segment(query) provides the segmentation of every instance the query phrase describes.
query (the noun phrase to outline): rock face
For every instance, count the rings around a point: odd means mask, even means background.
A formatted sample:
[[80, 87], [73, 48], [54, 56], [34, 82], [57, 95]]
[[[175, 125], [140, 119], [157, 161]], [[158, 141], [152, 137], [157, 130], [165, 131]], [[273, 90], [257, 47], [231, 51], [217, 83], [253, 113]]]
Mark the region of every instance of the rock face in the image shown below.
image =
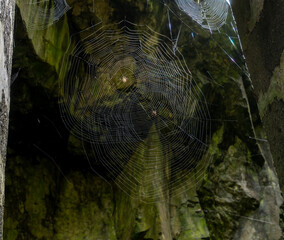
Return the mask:
[[283, 67], [284, 45], [283, 41], [284, 33], [284, 26], [278, 23], [282, 21], [284, 6], [283, 2], [279, 1], [253, 0], [255, 1], [233, 1], [232, 5], [235, 15], [247, 62], [254, 88], [255, 98], [256, 98], [260, 114], [262, 120], [267, 134], [267, 138], [270, 144], [274, 162], [279, 179], [281, 188], [283, 187], [284, 181], [284, 170], [282, 162], [284, 155], [282, 144], [284, 136], [283, 131], [283, 110], [284, 105], [283, 101], [284, 91], [283, 85], [284, 77]]
[[[105, 1], [101, 0], [91, 1], [68, 1], [71, 9], [61, 20], [44, 30], [38, 31], [24, 26], [22, 22], [27, 22], [29, 6], [22, 1], [18, 3], [15, 33], [15, 45], [13, 71], [19, 72], [19, 76], [12, 86], [12, 94], [8, 157], [6, 172], [6, 203], [4, 231], [4, 240], [71, 239], [131, 240], [154, 239], [178, 240], [199, 239], [264, 239], [275, 240], [281, 238], [282, 233], [279, 223], [280, 209], [282, 198], [269, 147], [266, 141], [252, 87], [248, 78], [233, 63], [223, 50], [231, 51], [236, 60], [239, 55], [232, 50], [232, 46], [217, 34], [212, 37], [208, 31], [202, 30], [183, 13], [182, 21], [174, 14], [170, 15], [167, 6], [157, 1]], [[109, 174], [95, 157], [86, 159], [91, 150], [68, 132], [62, 122], [58, 107], [58, 84], [63, 56], [68, 46], [70, 36], [101, 20], [105, 23], [114, 23], [126, 17], [130, 21], [151, 26], [155, 31], [169, 36], [169, 17], [173, 26], [171, 35], [179, 36], [177, 45], [182, 53], [207, 101], [212, 120], [212, 134], [207, 150], [202, 157], [211, 160], [202, 182], [192, 182], [192, 189], [185, 185], [181, 195], [165, 194], [161, 202], [147, 203], [128, 194], [115, 185]], [[144, 140], [162, 155], [164, 148], [156, 135], [147, 135]], [[134, 154], [127, 161], [128, 165], [140, 163], [141, 159]], [[169, 8], [174, 11], [180, 11], [173, 2], [169, 2]], [[251, 15], [258, 16], [262, 5], [261, 1], [259, 6]], [[143, 156], [149, 154], [147, 147], [137, 154]], [[193, 179], [196, 173], [189, 170], [188, 178]], [[147, 171], [144, 177], [151, 178], [153, 172]], [[255, 21], [250, 21], [250, 29], [255, 25]], [[280, 66], [274, 74], [276, 75], [282, 71]], [[243, 64], [241, 59], [237, 64]], [[193, 26], [188, 30], [187, 25]]]
[[7, 149], [8, 125], [9, 112], [10, 104], [10, 90], [9, 92], [12, 66], [13, 44], [13, 38], [14, 16], [14, 1], [1, 0], [0, 3], [0, 68], [0, 240], [3, 236], [3, 212], [4, 200], [5, 178], [6, 153]]

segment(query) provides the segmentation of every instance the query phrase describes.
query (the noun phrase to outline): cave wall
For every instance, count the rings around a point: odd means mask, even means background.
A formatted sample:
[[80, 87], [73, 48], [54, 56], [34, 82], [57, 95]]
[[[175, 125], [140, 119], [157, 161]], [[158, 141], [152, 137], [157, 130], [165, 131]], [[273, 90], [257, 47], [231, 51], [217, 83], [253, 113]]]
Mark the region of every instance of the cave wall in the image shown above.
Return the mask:
[[284, 25], [280, 23], [283, 21], [284, 3], [283, 1], [252, 0], [248, 1], [244, 0], [234, 0], [232, 5], [238, 28], [243, 47], [244, 53], [254, 88], [255, 98], [257, 102], [261, 118], [263, 122], [268, 140], [281, 187], [283, 190], [284, 182], [284, 167], [283, 163], [284, 155], [284, 150], [283, 146], [284, 136], [283, 132], [284, 124], [284, 63]]
[[[28, 6], [19, 1], [17, 12], [15, 52], [13, 69], [17, 72], [21, 68], [18, 79], [12, 87], [12, 101], [10, 139], [8, 151], [7, 178], [6, 188], [7, 192], [4, 239], [10, 240], [67, 239], [121, 239], [125, 240], [132, 239], [180, 239], [245, 239], [280, 239], [282, 232], [279, 225], [280, 206], [282, 199], [269, 148], [266, 142], [257, 142], [248, 136], [254, 136], [255, 131], [261, 138], [265, 137], [259, 118], [259, 113], [253, 102], [253, 90], [246, 80], [241, 78], [222, 54], [205, 33], [202, 37], [204, 45], [197, 43], [204, 55], [198, 60], [188, 57], [188, 49], [181, 49], [191, 64], [201, 65], [209, 59], [213, 59], [214, 64], [207, 63], [217, 74], [218, 87], [211, 83], [204, 81], [202, 87], [212, 106], [213, 119], [234, 119], [234, 121], [215, 122], [212, 126], [212, 140], [207, 154], [212, 157], [211, 164], [204, 177], [204, 181], [194, 189], [188, 189], [182, 194], [161, 203], [147, 204], [132, 198], [119, 189], [111, 181], [107, 182], [97, 175], [108, 176], [97, 164], [94, 172], [88, 164], [81, 143], [68, 132], [62, 123], [57, 103], [60, 62], [68, 44], [70, 34], [80, 31], [98, 18], [111, 23], [119, 14], [125, 16], [119, 5], [135, 9], [129, 14], [139, 22], [147, 17], [148, 25], [157, 26], [157, 31], [165, 31], [167, 24], [166, 10], [158, 2], [118, 1], [96, 1], [96, 13], [93, 12], [93, 1], [69, 1], [72, 8], [60, 21], [43, 31], [37, 31], [24, 27], [22, 19], [28, 18]], [[189, 34], [187, 31], [180, 39], [180, 46], [187, 43]]]
[[7, 149], [8, 127], [9, 120], [10, 98], [10, 86], [12, 66], [13, 44], [14, 13], [15, 3], [14, 1], [1, 0], [0, 3], [0, 239], [4, 238], [3, 237], [4, 198], [5, 182], [5, 177], [6, 155]]

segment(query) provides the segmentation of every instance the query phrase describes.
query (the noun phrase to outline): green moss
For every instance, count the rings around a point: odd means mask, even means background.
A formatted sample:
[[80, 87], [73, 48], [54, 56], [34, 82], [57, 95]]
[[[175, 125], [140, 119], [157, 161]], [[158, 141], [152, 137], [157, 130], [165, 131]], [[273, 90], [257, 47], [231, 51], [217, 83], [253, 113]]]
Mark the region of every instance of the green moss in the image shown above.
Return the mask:
[[33, 177], [28, 178], [26, 193], [25, 203], [24, 205], [25, 209], [29, 214], [29, 219], [28, 226], [32, 235], [39, 239], [46, 237], [51, 237], [51, 227], [45, 227], [42, 223], [47, 217], [47, 212], [48, 210], [46, 205], [45, 198], [49, 193], [49, 186], [45, 183], [48, 182], [48, 172], [42, 169], [34, 169]]
[[[32, 42], [35, 51], [40, 58], [45, 62], [46, 62], [55, 68], [58, 74], [60, 71], [63, 56], [68, 46], [69, 42], [69, 29], [66, 15], [62, 19], [55, 23], [51, 26], [43, 30], [37, 30], [33, 28], [27, 27], [27, 31], [28, 35]], [[22, 18], [28, 24], [30, 15], [29, 14], [31, 10], [29, 7], [29, 4], [26, 4], [26, 1], [17, 1], [17, 4], [20, 10]]]
[[284, 101], [284, 54], [283, 52], [280, 61], [280, 65], [274, 69], [273, 76], [272, 76], [270, 81], [270, 85], [266, 92], [260, 94], [258, 102], [258, 106], [260, 115], [262, 118], [265, 114], [269, 105], [276, 99], [279, 101], [281, 100]]
[[218, 147], [219, 144], [222, 143], [223, 139], [224, 131], [224, 125], [222, 125], [212, 136], [212, 144], [210, 144], [209, 149], [209, 153], [212, 154], [217, 154], [215, 155], [220, 156], [221, 152], [219, 148]]
[[[208, 237], [209, 237], [209, 233], [204, 215], [199, 204], [199, 203], [193, 207], [189, 207], [186, 205], [181, 206], [178, 210], [178, 214], [180, 223], [180, 233], [177, 237], [178, 240], [197, 239], [202, 239]], [[192, 197], [188, 196], [189, 200]]]
[[[164, 234], [162, 225], [170, 219], [167, 219], [162, 211], [164, 203], [159, 203], [147, 204], [148, 201], [153, 201], [152, 197], [148, 200], [147, 196], [143, 196], [141, 192], [145, 192], [148, 196], [148, 191], [150, 191], [154, 188], [155, 180], [159, 185], [160, 179], [156, 179], [152, 176], [158, 176], [152, 171], [164, 172], [160, 169], [146, 170], [143, 175], [134, 172], [129, 172], [129, 170], [137, 169], [132, 164], [138, 164], [142, 166], [142, 168], [146, 168], [145, 163], [143, 160], [143, 155], [147, 160], [147, 156], [150, 154], [148, 146], [156, 149], [155, 152], [159, 152], [158, 149], [160, 150], [160, 154], [162, 154], [161, 144], [157, 134], [149, 134], [144, 143], [141, 143], [141, 145], [129, 161], [127, 165], [123, 174], [127, 174], [129, 181], [138, 182], [142, 185], [135, 186], [131, 189], [126, 189], [128, 195], [119, 191], [116, 196], [116, 212], [115, 216], [116, 220], [116, 228], [119, 239], [136, 239], [142, 233], [145, 238], [158, 239], [160, 231]], [[153, 185], [150, 187], [144, 183], [145, 179], [148, 182], [150, 178]], [[149, 132], [151, 133], [156, 132], [154, 124]], [[141, 175], [139, 179], [132, 179], [133, 174], [135, 176]], [[156, 186], [157, 191], [164, 186], [158, 186]], [[118, 177], [116, 182], [120, 183], [120, 177]], [[132, 186], [129, 182], [126, 186]], [[158, 178], [163, 176], [159, 174]], [[162, 159], [161, 157], [157, 157], [158, 159]], [[123, 186], [121, 186], [122, 190]]]
[[251, 154], [246, 145], [243, 141], [236, 137], [234, 144], [229, 146], [227, 150], [223, 149], [215, 153], [214, 167], [200, 188], [199, 193], [202, 208], [208, 211], [206, 217], [207, 225], [212, 239], [231, 239], [238, 225], [238, 220], [239, 216], [243, 216], [248, 214], [254, 210], [259, 206], [259, 195], [254, 195], [254, 190], [249, 188], [248, 186], [259, 186], [258, 169], [251, 160]]
[[[214, 131], [208, 151], [201, 160], [212, 158], [212, 166], [205, 176], [200, 192], [201, 205], [195, 188], [188, 189], [188, 185], [184, 184], [184, 194], [174, 197], [165, 196], [160, 203], [147, 204], [133, 197], [145, 190], [143, 185], [128, 191], [129, 196], [114, 187], [114, 192], [106, 182], [88, 173], [68, 169], [70, 158], [62, 153], [61, 159], [66, 165], [68, 181], [60, 179], [57, 167], [43, 158], [38, 159], [36, 164], [27, 164], [23, 156], [19, 159], [12, 157], [7, 180], [8, 188], [7, 208], [11, 217], [7, 218], [5, 225], [7, 239], [11, 240], [23, 235], [23, 239], [66, 239], [70, 240], [85, 239], [118, 239], [123, 240], [148, 238], [149, 239], [184, 239], [209, 238], [209, 230], [212, 239], [230, 239], [239, 222], [238, 216], [248, 214], [256, 208], [259, 203], [256, 196], [249, 195], [243, 183], [250, 183], [254, 186], [258, 186], [259, 173], [252, 160], [255, 153], [245, 140], [251, 131], [246, 102], [242, 98], [239, 88], [239, 73], [212, 39], [208, 31], [202, 31], [192, 22], [194, 31], [199, 33], [195, 39], [188, 41], [192, 31], [183, 25], [178, 45], [193, 73], [197, 73], [198, 86], [203, 90], [213, 119], [233, 119], [233, 123], [221, 120], [221, 124], [214, 122]], [[156, 31], [169, 36], [167, 12], [165, 6], [158, 1], [147, 1], [123, 0], [109, 1], [101, 0], [95, 1], [95, 12], [93, 12], [93, 0], [82, 1], [70, 0], [71, 10], [67, 20], [67, 15], [57, 23], [43, 31], [28, 30], [28, 34], [36, 53], [42, 61], [35, 57], [31, 58], [21, 44], [17, 45], [15, 68], [25, 67], [21, 80], [29, 81], [29, 85], [23, 87], [24, 94], [16, 96], [19, 103], [24, 101], [25, 107], [18, 107], [25, 117], [28, 112], [34, 112], [35, 116], [40, 116], [46, 111], [45, 107], [51, 105], [50, 101], [44, 102], [40, 96], [45, 94], [56, 98], [58, 85], [57, 78], [59, 74], [63, 55], [68, 45], [72, 31], [80, 31], [101, 19], [106, 24], [111, 24], [124, 18], [124, 11], [122, 5], [130, 12], [128, 20], [150, 26]], [[158, 135], [149, 135], [146, 140], [147, 144], [158, 149], [158, 158], [167, 161], [163, 153], [166, 147], [159, 141]], [[84, 158], [84, 152], [80, 150], [81, 142], [73, 137], [68, 138], [68, 150], [79, 159]], [[127, 161], [131, 170], [131, 164], [143, 164], [141, 157], [150, 154], [144, 146]], [[28, 9], [24, 2], [19, 0], [18, 5], [25, 22], [28, 17]], [[280, 89], [271, 86], [271, 95], [263, 102], [281, 95]], [[180, 25], [172, 14], [173, 36], [177, 36]], [[216, 35], [216, 38], [226, 50], [231, 48]], [[195, 174], [189, 175], [187, 181], [191, 181], [195, 187]], [[153, 176], [153, 170], [145, 171], [145, 178]], [[111, 108], [116, 104], [110, 101], [102, 104]], [[215, 79], [208, 80], [207, 69]], [[274, 179], [273, 172], [268, 171], [269, 178]], [[175, 4], [170, 1], [170, 7], [174, 10]], [[156, 132], [154, 125], [150, 132]], [[52, 113], [58, 108], [53, 106]], [[37, 112], [37, 107], [44, 110]], [[165, 117], [170, 113], [164, 111]], [[199, 56], [195, 55], [198, 48]], [[121, 79], [115, 78], [116, 83]], [[158, 178], [164, 177], [160, 173]], [[37, 92], [36, 97], [32, 92]], [[274, 74], [280, 74], [280, 70]], [[84, 73], [85, 69], [79, 70]], [[192, 109], [196, 108], [193, 103]]]
[[8, 231], [4, 231], [4, 239], [7, 240], [16, 240], [18, 236], [18, 232], [17, 227], [18, 223], [14, 218], [10, 218], [10, 217], [6, 219], [5, 220], [5, 229], [8, 229]]
[[114, 208], [112, 200], [112, 193], [109, 186], [103, 180], [98, 177], [95, 177], [89, 174], [85, 175], [79, 172], [73, 172], [66, 177], [71, 180], [63, 185], [58, 205], [58, 210], [55, 217], [55, 221], [54, 225], [56, 233], [54, 238], [60, 240], [71, 239], [69, 240], [86, 239], [93, 239], [95, 235], [95, 239], [104, 239], [117, 240], [112, 215]]

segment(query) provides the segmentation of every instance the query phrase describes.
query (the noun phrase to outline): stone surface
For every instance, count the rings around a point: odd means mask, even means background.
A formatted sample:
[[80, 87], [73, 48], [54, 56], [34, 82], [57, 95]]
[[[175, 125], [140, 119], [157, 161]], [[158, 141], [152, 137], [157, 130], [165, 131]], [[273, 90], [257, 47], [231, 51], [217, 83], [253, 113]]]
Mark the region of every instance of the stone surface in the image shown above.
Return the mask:
[[[201, 80], [200, 86], [209, 102], [212, 116], [212, 137], [208, 150], [203, 157], [210, 158], [211, 162], [202, 182], [194, 184], [195, 188], [188, 189], [186, 185], [183, 194], [172, 197], [166, 196], [161, 202], [149, 204], [133, 198], [126, 194], [111, 181], [103, 168], [96, 159], [89, 159], [92, 163], [92, 169], [84, 156], [90, 149], [83, 149], [79, 140], [70, 135], [62, 124], [57, 104], [58, 80], [61, 60], [70, 34], [82, 30], [91, 23], [102, 19], [107, 23], [112, 23], [125, 17], [125, 9], [133, 9], [127, 17], [142, 24], [144, 18], [149, 26], [156, 26], [155, 30], [168, 35], [168, 20], [166, 8], [157, 1], [95, 1], [95, 12], [93, 7], [94, 1], [69, 1], [72, 9], [63, 19], [45, 31], [39, 32], [24, 29], [19, 14], [17, 24], [14, 69], [22, 68], [12, 90], [12, 103], [9, 151], [9, 159], [7, 167], [7, 196], [5, 218], [5, 240], [38, 239], [102, 239], [140, 240], [161, 239], [171, 240], [206, 239], [241, 239], [245, 240], [258, 239], [277, 240], [281, 235], [279, 224], [280, 207], [282, 199], [269, 147], [265, 141], [259, 141], [255, 138], [266, 139], [253, 96], [253, 90], [247, 78], [242, 78], [208, 34], [201, 31], [196, 41], [188, 45], [188, 36], [192, 35], [188, 28], [184, 30], [179, 39], [179, 46], [186, 60]], [[208, 69], [215, 74], [217, 84], [208, 81], [203, 69]], [[253, 13], [252, 27], [256, 25], [262, 2], [256, 1], [259, 7]], [[25, 6], [19, 3], [20, 12], [25, 20]], [[128, 162], [142, 161], [133, 155]], [[197, 59], [194, 50], [198, 48], [201, 53]]]
[[283, 19], [284, 3], [280, 1], [247, 1], [241, 0], [239, 1], [232, 1], [232, 5], [243, 46], [244, 51], [254, 88], [255, 98], [257, 102], [267, 135], [267, 139], [271, 145], [271, 150], [275, 164], [281, 187], [284, 183], [283, 166], [282, 162], [284, 158], [283, 149], [281, 142], [283, 138], [282, 125], [283, 107], [283, 84], [284, 74], [283, 72], [284, 28], [283, 24], [279, 24]]
[[0, 239], [4, 238], [3, 237], [3, 225], [4, 203], [5, 176], [6, 154], [7, 149], [8, 127], [8, 123], [10, 103], [10, 84], [12, 65], [13, 43], [14, 12], [15, 2], [6, 0], [1, 0], [0, 3]]

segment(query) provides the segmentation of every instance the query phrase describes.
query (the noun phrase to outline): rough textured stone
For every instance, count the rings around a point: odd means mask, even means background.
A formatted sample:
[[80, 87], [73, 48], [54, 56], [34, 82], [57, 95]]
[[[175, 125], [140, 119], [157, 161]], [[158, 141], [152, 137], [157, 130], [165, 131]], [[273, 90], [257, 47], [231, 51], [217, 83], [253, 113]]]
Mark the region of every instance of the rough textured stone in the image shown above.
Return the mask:
[[10, 78], [12, 66], [13, 40], [14, 14], [14, 6], [15, 2], [7, 0], [1, 0], [0, 3], [0, 240], [3, 236], [3, 223], [4, 201], [5, 176], [6, 154], [7, 147], [8, 127], [9, 110], [10, 102]]
[[284, 183], [282, 161], [284, 158], [281, 142], [284, 133], [278, 130], [282, 128], [282, 118], [284, 109], [280, 107], [283, 101], [283, 83], [284, 75], [283, 71], [284, 29], [284, 25], [278, 23], [283, 21], [284, 2], [280, 1], [249, 1], [241, 0], [239, 1], [232, 1], [233, 10], [235, 15], [247, 62], [254, 88], [254, 92], [267, 135], [267, 139], [271, 145], [271, 149], [277, 173], [278, 173], [281, 187]]
[[[127, 16], [140, 22], [144, 19], [159, 32], [168, 34], [168, 21], [166, 9], [157, 1], [115, 1], [96, 1], [96, 12], [93, 11], [93, 1], [69, 1], [72, 8], [68, 16], [46, 31], [36, 33], [28, 29], [27, 33], [18, 23], [14, 69], [23, 68], [13, 89], [14, 98], [12, 104], [9, 156], [7, 168], [7, 211], [5, 217], [5, 239], [9, 240], [32, 239], [103, 239], [139, 240], [146, 239], [186, 240], [191, 239], [241, 239], [245, 240], [258, 239], [277, 240], [281, 234], [279, 226], [279, 210], [282, 200], [269, 148], [266, 142], [259, 142], [254, 137], [265, 138], [255, 103], [252, 98], [252, 89], [248, 79], [241, 78], [207, 34], [201, 32], [199, 37], [203, 42], [194, 42], [187, 49], [180, 46], [188, 44], [189, 29], [184, 30], [180, 37], [179, 46], [185, 57], [203, 81], [201, 87], [209, 101], [213, 119], [232, 119], [232, 121], [212, 121], [212, 140], [205, 157], [211, 156], [211, 164], [202, 183], [196, 184], [195, 188], [185, 190], [183, 194], [170, 198], [166, 195], [162, 202], [150, 204], [134, 199], [116, 187], [96, 159], [92, 159], [92, 169], [85, 159], [84, 150], [79, 140], [71, 137], [62, 124], [57, 107], [57, 81], [60, 65], [52, 49], [56, 46], [60, 59], [66, 46], [62, 39], [68, 39], [68, 35], [83, 29], [95, 20], [102, 19], [107, 23], [112, 23], [125, 17], [125, 8], [133, 11]], [[207, 81], [200, 68], [216, 72], [218, 87]], [[253, 13], [254, 19], [258, 16], [262, 5], [261, 1], [257, 1], [259, 7]], [[197, 60], [193, 53], [196, 47], [202, 52]], [[21, 13], [25, 19], [25, 6], [19, 4]], [[127, 164], [138, 160], [136, 156], [132, 156]], [[252, 20], [250, 26], [257, 25], [257, 20]], [[69, 29], [61, 32], [63, 25]], [[102, 180], [97, 174], [109, 181]]]

